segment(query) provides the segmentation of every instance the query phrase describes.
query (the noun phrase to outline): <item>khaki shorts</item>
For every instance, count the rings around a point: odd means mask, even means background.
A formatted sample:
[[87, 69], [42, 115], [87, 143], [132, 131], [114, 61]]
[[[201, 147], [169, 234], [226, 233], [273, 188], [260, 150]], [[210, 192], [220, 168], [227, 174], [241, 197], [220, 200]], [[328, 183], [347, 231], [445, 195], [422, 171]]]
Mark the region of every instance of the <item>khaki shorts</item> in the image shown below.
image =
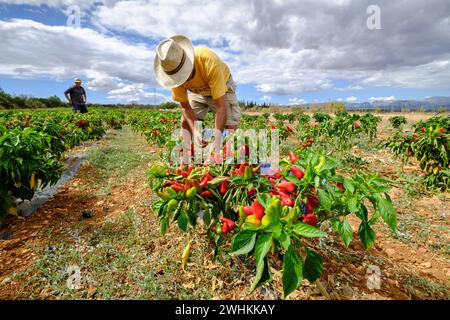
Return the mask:
[[[225, 96], [225, 102], [227, 109], [227, 117], [226, 126], [234, 126], [238, 125], [241, 117], [241, 113], [239, 104], [236, 95], [236, 87], [231, 75], [227, 83], [228, 90]], [[188, 96], [189, 103], [193, 110], [196, 118], [196, 120], [203, 121], [209, 111], [215, 113], [216, 108], [213, 100], [211, 96], [204, 96], [197, 94], [193, 93], [189, 91]]]

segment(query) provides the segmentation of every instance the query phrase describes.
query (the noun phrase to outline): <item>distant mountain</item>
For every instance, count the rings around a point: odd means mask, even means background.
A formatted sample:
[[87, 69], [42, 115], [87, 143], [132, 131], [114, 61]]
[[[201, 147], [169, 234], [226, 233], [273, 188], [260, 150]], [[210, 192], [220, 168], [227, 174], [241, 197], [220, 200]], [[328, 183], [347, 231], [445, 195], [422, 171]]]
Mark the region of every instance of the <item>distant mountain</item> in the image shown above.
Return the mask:
[[[426, 110], [436, 110], [440, 108], [440, 107], [444, 107], [448, 110], [450, 110], [450, 97], [429, 97], [423, 100], [389, 100], [391, 101], [378, 100], [367, 102], [356, 103], [344, 102], [348, 110], [362, 109], [366, 110], [375, 109], [382, 109], [395, 111], [403, 109], [417, 110], [422, 107]], [[309, 107], [313, 105], [324, 105], [327, 103], [318, 103], [314, 104], [307, 104], [303, 106]]]

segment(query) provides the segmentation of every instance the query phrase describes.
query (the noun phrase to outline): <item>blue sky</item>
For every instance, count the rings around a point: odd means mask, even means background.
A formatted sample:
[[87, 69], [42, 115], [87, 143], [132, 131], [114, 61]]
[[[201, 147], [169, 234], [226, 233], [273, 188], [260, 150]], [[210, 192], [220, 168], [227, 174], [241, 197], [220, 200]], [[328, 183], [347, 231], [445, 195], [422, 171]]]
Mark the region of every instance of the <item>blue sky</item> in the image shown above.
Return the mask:
[[[154, 78], [152, 68], [154, 49], [158, 42], [172, 34], [184, 34], [193, 40], [194, 45], [209, 45], [229, 65], [238, 87], [238, 99], [284, 104], [296, 104], [333, 101], [363, 102], [376, 100], [423, 99], [429, 96], [450, 96], [450, 11], [448, 2], [435, 0], [424, 6], [421, 1], [411, 1], [409, 7], [405, 8], [388, 1], [379, 1], [381, 29], [371, 30], [365, 25], [370, 15], [365, 11], [371, 2], [346, 0], [326, 1], [311, 1], [275, 0], [263, 2], [229, 0], [235, 4], [224, 6], [220, 1], [210, 1], [205, 6], [192, 1], [159, 0], [147, 1], [84, 1], [58, 0], [42, 1], [0, 0], [0, 34], [3, 44], [0, 48], [0, 86], [9, 93], [44, 97], [55, 95], [62, 97], [65, 89], [71, 85], [74, 77], [80, 77], [84, 80], [90, 102], [111, 103], [126, 103], [133, 102], [150, 103], [170, 100], [170, 92], [158, 86]], [[81, 28], [67, 27], [66, 9], [75, 3], [79, 6], [81, 14]]]

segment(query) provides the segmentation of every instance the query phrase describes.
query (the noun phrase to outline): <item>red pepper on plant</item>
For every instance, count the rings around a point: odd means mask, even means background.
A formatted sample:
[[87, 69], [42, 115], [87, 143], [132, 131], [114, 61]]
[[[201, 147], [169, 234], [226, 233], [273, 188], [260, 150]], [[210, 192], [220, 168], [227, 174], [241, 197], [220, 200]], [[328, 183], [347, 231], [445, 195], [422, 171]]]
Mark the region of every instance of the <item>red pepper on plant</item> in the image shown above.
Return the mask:
[[297, 159], [298, 160], [299, 160], [299, 156], [297, 154], [292, 151], [291, 150], [289, 154], [290, 160], [290, 161], [293, 165]]
[[312, 226], [316, 226], [318, 222], [317, 216], [312, 213], [310, 213], [305, 215], [304, 214], [302, 221], [303, 219], [303, 222], [308, 224]]
[[210, 190], [206, 190], [202, 192], [201, 191], [200, 195], [205, 198], [210, 198], [213, 194]]
[[255, 215], [257, 219], [261, 220], [265, 213], [265, 210], [263, 206], [259, 203], [257, 199], [255, 199], [253, 203], [253, 209], [254, 215]]
[[294, 193], [296, 189], [296, 185], [294, 183], [286, 181], [281, 181], [283, 182], [278, 183], [276, 187], [281, 192], [290, 193]]
[[298, 179], [302, 179], [304, 176], [304, 172], [299, 168], [295, 166], [291, 166], [290, 171], [291, 169], [291, 171]]

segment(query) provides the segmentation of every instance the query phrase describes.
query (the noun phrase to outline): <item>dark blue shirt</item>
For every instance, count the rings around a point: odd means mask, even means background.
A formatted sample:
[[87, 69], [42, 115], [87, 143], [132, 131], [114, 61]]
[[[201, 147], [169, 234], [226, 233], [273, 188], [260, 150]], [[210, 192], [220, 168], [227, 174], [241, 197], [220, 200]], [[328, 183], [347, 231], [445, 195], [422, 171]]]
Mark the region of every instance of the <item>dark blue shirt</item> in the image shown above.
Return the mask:
[[85, 104], [84, 96], [82, 95], [85, 95], [85, 91], [83, 87], [74, 85], [65, 91], [64, 93], [70, 95], [70, 98], [73, 104]]

